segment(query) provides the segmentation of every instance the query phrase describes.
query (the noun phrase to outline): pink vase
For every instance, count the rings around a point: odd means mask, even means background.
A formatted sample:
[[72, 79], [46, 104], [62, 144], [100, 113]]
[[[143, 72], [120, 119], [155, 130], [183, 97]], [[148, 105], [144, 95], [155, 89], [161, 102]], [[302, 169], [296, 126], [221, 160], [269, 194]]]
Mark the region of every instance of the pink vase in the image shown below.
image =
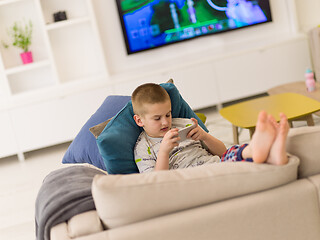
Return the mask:
[[31, 51], [27, 51], [29, 52], [24, 52], [20, 54], [23, 64], [33, 63], [31, 62], [33, 62], [32, 53]]

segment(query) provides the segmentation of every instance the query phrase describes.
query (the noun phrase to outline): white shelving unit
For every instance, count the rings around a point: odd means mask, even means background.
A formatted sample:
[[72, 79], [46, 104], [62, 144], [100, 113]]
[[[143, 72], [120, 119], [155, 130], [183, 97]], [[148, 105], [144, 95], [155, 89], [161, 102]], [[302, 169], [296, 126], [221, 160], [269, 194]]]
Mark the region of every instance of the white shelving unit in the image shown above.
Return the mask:
[[26, 1], [24, 0], [3, 0], [0, 2], [0, 6], [2, 6], [14, 3], [19, 2]]
[[[41, 131], [46, 131], [47, 125], [42, 114], [50, 106], [60, 106], [61, 119], [68, 117], [73, 118], [72, 108], [66, 104], [63, 98], [75, 96], [77, 99], [85, 87], [82, 85], [90, 85], [90, 81], [105, 81], [108, 77], [105, 61], [94, 14], [91, 0], [1, 0], [0, 5], [0, 40], [5, 42], [11, 47], [7, 49], [0, 43], [0, 115], [4, 116], [1, 123], [12, 133], [11, 138], [6, 148], [1, 147], [0, 157], [17, 154], [20, 160], [24, 159], [23, 152], [72, 139], [74, 135], [62, 134], [57, 131], [64, 123], [53, 125], [53, 130], [50, 137], [44, 138]], [[29, 64], [22, 64], [20, 57], [20, 49], [11, 46], [11, 40], [7, 33], [8, 29], [16, 22], [26, 22], [30, 20], [33, 24], [32, 42], [30, 49], [33, 55], [34, 62]], [[23, 122], [37, 122], [40, 133], [38, 141], [24, 141], [27, 127]], [[59, 11], [66, 11], [68, 20], [54, 22], [53, 14]], [[7, 134], [0, 134], [0, 142], [6, 142]], [[39, 113], [33, 110], [38, 106]], [[16, 118], [23, 116], [24, 120]]]
[[90, 22], [90, 21], [89, 17], [83, 17], [79, 18], [70, 20], [62, 21], [55, 23], [48, 24], [46, 27], [47, 30], [52, 30], [66, 27], [71, 26], [88, 22]]
[[5, 73], [7, 76], [12, 75], [19, 73], [23, 73], [21, 72], [36, 70], [38, 68], [47, 67], [45, 66], [50, 66], [50, 61], [48, 60], [43, 60], [41, 61], [40, 61], [29, 64], [19, 66], [10, 68], [5, 70]]
[[[24, 65], [20, 61], [19, 50], [11, 46], [7, 49], [0, 45], [0, 60], [3, 78], [9, 87], [9, 95], [13, 96], [19, 94], [40, 88], [49, 87], [74, 81], [79, 83], [84, 79], [88, 78], [93, 79], [99, 79], [106, 78], [107, 74], [105, 63], [94, 17], [92, 9], [92, 4], [90, 0], [71, 0], [66, 2], [59, 0], [6, 0], [0, 2], [0, 36], [5, 36], [2, 40], [10, 44], [10, 40], [7, 34], [7, 29], [16, 21], [26, 21], [30, 19], [33, 23], [33, 29], [32, 44], [30, 49], [33, 53], [34, 62], [30, 64]], [[53, 22], [53, 14], [58, 11], [66, 11], [68, 19], [63, 21]], [[34, 79], [35, 75], [40, 76], [38, 80]]]

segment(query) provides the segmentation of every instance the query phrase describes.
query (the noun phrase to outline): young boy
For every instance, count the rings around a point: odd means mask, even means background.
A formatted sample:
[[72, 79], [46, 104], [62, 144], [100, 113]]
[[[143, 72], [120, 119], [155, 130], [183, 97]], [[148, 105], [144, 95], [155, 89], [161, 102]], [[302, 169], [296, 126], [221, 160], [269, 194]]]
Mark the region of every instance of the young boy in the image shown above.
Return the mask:
[[273, 117], [268, 115], [263, 111], [259, 113], [255, 132], [250, 143], [241, 146], [235, 145], [227, 150], [225, 146], [222, 142], [205, 131], [199, 126], [196, 119], [191, 119], [194, 123], [197, 126], [189, 132], [185, 141], [179, 143], [178, 128], [172, 126], [171, 105], [170, 97], [165, 89], [156, 84], [149, 83], [140, 86], [132, 93], [132, 102], [134, 113], [134, 119], [137, 125], [145, 129], [138, 138], [134, 150], [135, 160], [140, 173], [156, 170], [164, 170], [180, 168], [192, 167], [204, 164], [214, 163], [228, 161], [248, 161], [258, 163], [267, 163], [279, 165], [286, 164], [288, 160], [285, 149], [287, 136], [289, 127], [285, 114], [280, 114], [280, 123], [277, 123]]

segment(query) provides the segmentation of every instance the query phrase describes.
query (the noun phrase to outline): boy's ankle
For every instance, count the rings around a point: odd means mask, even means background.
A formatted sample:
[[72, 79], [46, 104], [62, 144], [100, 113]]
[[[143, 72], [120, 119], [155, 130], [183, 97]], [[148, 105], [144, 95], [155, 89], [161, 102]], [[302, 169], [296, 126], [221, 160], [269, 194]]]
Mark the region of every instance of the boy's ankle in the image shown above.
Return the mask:
[[248, 145], [244, 146], [243, 150], [241, 152], [241, 158], [244, 159], [252, 158], [252, 153], [250, 144], [246, 144]]

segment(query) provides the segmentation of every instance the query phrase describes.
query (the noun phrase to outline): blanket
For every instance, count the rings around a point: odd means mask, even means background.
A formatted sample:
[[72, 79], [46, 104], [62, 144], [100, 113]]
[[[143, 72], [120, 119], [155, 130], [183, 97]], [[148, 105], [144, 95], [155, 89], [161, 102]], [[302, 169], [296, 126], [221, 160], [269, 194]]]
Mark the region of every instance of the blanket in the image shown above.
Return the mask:
[[72, 166], [56, 170], [47, 175], [43, 182], [36, 199], [35, 214], [36, 236], [37, 240], [50, 240], [50, 230], [53, 226], [66, 221], [78, 214], [95, 209], [95, 207], [91, 192], [91, 188], [93, 177], [97, 174], [105, 174], [97, 169], [96, 169], [85, 166]]

